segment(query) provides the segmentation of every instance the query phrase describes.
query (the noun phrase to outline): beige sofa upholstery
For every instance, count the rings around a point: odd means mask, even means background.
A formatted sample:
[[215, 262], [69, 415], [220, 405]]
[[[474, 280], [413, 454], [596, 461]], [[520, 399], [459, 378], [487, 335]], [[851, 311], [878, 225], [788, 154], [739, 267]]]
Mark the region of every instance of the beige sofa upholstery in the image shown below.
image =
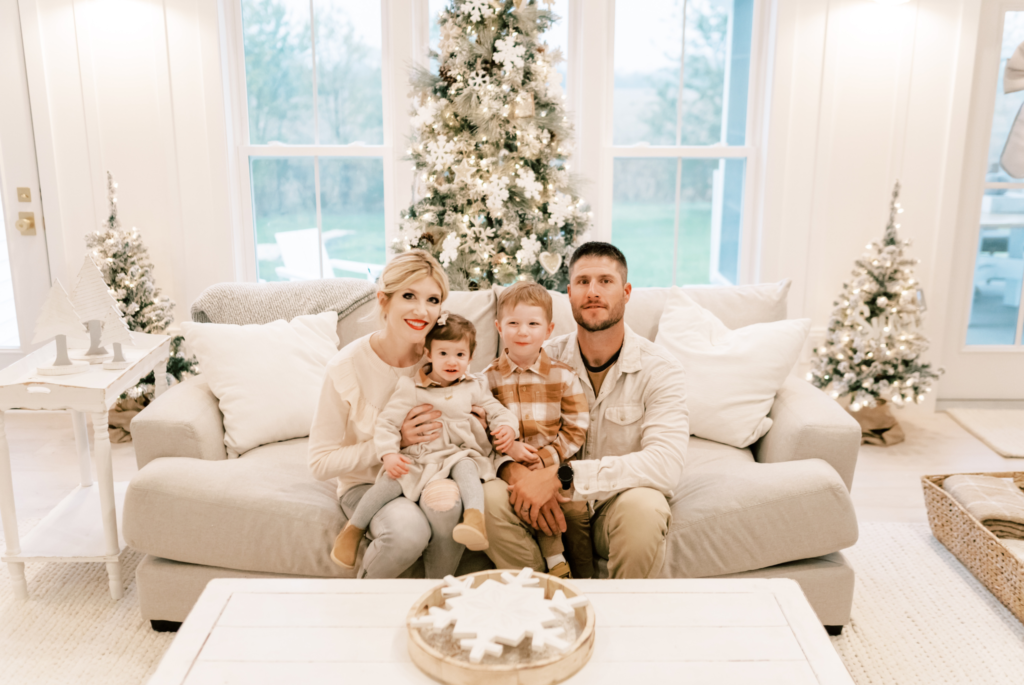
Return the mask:
[[[222, 420], [216, 399], [200, 375], [173, 387], [136, 417], [131, 427], [140, 471], [130, 482], [124, 507], [123, 532], [127, 544], [147, 554], [138, 567], [137, 578], [143, 617], [155, 621], [182, 622], [208, 580], [217, 577], [350, 577], [327, 558], [336, 532], [345, 524], [331, 484], [314, 480], [306, 464], [306, 438], [261, 446], [235, 459], [227, 459]], [[859, 426], [837, 404], [802, 380], [791, 377], [779, 392], [770, 415], [775, 423], [766, 436], [747, 450], [691, 437], [683, 478], [671, 502], [672, 517], [663, 577], [789, 577], [799, 581], [824, 624], [838, 627], [848, 622], [855, 576], [839, 552], [857, 541], [857, 522], [849, 494], [860, 440]], [[742, 288], [703, 289], [704, 306], [729, 310], [720, 317], [735, 326], [785, 317], [784, 293], [760, 303], [765, 287], [758, 293]], [[639, 334], [654, 337], [665, 294], [663, 289], [635, 289], [626, 320]], [[452, 294], [451, 310], [486, 320], [495, 299], [482, 294]], [[374, 328], [364, 306], [338, 323], [342, 345]], [[466, 552], [459, 573], [490, 566], [485, 554]], [[556, 321], [565, 328], [565, 302], [556, 302]], [[403, 575], [423, 575], [420, 561]]]

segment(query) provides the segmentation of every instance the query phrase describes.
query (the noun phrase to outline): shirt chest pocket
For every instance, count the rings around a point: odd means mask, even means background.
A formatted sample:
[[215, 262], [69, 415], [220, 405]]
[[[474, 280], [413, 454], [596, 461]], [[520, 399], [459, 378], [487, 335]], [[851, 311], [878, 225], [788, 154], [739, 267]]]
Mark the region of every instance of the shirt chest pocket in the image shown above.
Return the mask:
[[601, 438], [603, 443], [602, 456], [619, 456], [641, 450], [641, 431], [643, 412], [642, 406], [637, 404], [629, 404], [609, 407], [605, 409]]

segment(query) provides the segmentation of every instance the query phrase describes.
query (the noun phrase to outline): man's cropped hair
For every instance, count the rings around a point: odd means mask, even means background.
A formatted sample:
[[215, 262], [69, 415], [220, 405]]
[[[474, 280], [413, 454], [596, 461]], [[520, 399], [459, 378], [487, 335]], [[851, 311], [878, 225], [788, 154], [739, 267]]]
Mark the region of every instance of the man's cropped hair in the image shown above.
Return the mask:
[[628, 269], [626, 257], [619, 249], [610, 243], [597, 241], [590, 241], [579, 246], [572, 255], [569, 265], [569, 272], [571, 275], [575, 263], [580, 259], [586, 257], [607, 257], [621, 264], [622, 270], [623, 281], [628, 283]]

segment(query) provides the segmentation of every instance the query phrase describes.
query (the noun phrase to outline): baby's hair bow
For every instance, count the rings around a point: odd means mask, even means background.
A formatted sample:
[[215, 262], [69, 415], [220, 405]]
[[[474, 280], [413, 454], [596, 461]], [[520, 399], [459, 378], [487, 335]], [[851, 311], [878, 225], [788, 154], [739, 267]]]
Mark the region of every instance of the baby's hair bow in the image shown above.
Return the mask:
[[437, 320], [435, 325], [439, 327], [446, 324], [449, 313], [447, 310], [442, 310]]

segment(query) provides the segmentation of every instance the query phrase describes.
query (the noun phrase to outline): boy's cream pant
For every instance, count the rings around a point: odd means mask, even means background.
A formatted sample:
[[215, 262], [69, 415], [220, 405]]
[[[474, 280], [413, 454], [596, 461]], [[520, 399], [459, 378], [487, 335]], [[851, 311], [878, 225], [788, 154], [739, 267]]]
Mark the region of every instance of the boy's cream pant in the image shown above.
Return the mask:
[[[632, 488], [598, 503], [592, 521], [592, 532], [595, 551], [607, 560], [610, 578], [648, 578], [659, 573], [664, 560], [667, 533], [671, 517], [669, 505], [664, 495], [650, 488]], [[545, 571], [546, 564], [534, 536], [535, 531], [519, 519], [509, 502], [507, 484], [498, 478], [484, 483], [485, 515], [489, 546], [486, 552], [497, 568], [513, 569], [531, 567], [538, 571]]]

